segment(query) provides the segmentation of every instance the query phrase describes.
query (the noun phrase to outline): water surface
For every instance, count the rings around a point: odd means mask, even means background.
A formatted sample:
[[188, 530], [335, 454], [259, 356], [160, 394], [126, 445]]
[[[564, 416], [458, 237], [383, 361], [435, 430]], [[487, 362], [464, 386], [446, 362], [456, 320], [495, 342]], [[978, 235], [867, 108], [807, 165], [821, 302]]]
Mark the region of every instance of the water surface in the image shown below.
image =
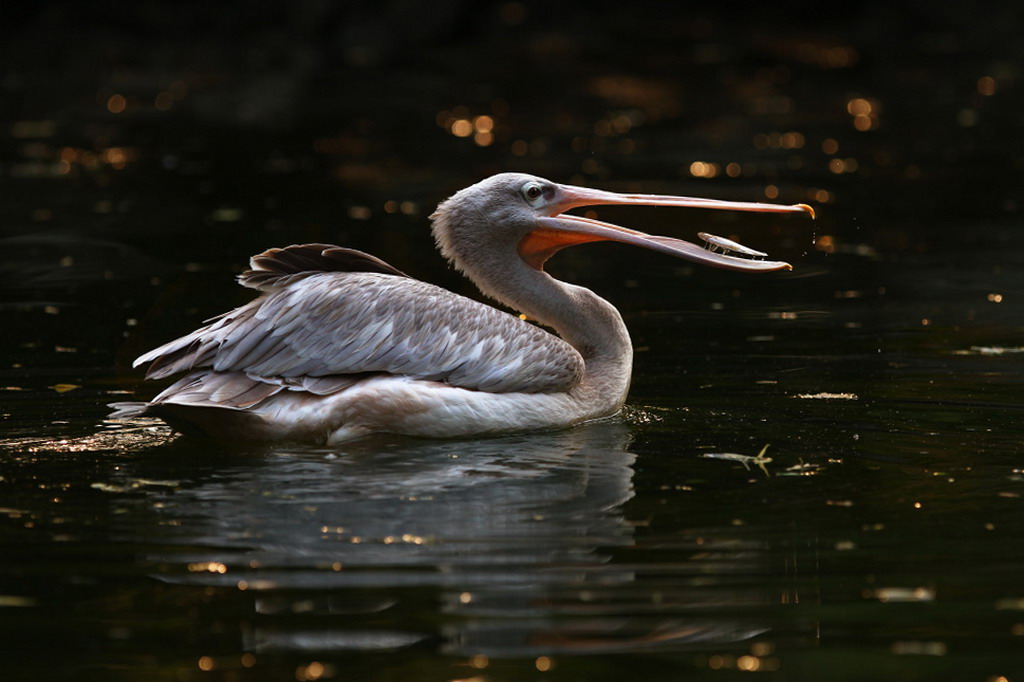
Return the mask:
[[[1019, 10], [996, 6], [991, 15], [964, 17], [956, 7], [746, 16], [607, 8], [585, 15], [509, 2], [484, 9], [453, 1], [425, 15], [384, 9], [125, 9], [123, 16], [86, 15], [69, 3], [22, 14], [4, 49], [0, 300], [7, 322], [0, 334], [0, 671], [5, 679], [189, 680], [438, 679], [524, 680], [729, 679], [752, 672], [778, 680], [1019, 680], [1024, 670], [1024, 432], [1021, 396], [1022, 263]], [[553, 274], [599, 291], [622, 310], [637, 349], [632, 396], [620, 417], [563, 431], [450, 442], [381, 437], [329, 450], [284, 446], [240, 451], [175, 437], [157, 423], [106, 424], [106, 403], [155, 393], [129, 365], [134, 356], [249, 298], [232, 280], [250, 254], [289, 242], [326, 241], [370, 251], [417, 277], [473, 294], [433, 251], [426, 216], [450, 192], [502, 169], [605, 188], [814, 203], [820, 220], [610, 208], [600, 216], [649, 232], [692, 238], [698, 229], [729, 236], [794, 264], [793, 272], [758, 276], [712, 271], [613, 244], [566, 250], [549, 264]]]

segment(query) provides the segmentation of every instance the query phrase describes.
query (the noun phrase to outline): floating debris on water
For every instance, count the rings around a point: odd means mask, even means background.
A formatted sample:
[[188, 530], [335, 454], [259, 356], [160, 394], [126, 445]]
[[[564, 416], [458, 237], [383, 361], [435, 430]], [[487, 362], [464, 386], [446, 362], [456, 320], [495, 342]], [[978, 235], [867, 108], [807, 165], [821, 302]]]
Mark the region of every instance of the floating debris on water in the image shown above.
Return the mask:
[[855, 393], [842, 393], [820, 392], [813, 394], [798, 394], [792, 397], [800, 399], [840, 400], [858, 400], [859, 398]]
[[772, 462], [772, 458], [764, 456], [769, 446], [767, 443], [756, 456], [745, 455], [737, 453], [704, 453], [700, 456], [707, 458], [740, 462], [749, 471], [751, 463], [755, 465], [763, 471], [766, 476], [770, 475], [766, 468], [766, 464]]
[[876, 599], [884, 603], [899, 602], [928, 602], [936, 600], [936, 594], [935, 590], [929, 587], [884, 587], [871, 590], [865, 591], [865, 597]]
[[1024, 353], [1024, 346], [1011, 347], [995, 346], [972, 346], [968, 350], [957, 350], [952, 353], [956, 355], [990, 355], [995, 356], [1007, 354]]

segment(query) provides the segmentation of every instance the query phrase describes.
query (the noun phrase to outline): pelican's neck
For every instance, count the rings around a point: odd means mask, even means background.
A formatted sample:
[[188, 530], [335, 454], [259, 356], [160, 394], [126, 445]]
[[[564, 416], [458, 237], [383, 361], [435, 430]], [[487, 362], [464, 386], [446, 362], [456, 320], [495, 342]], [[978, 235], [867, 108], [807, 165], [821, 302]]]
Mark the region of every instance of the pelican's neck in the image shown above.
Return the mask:
[[526, 231], [522, 226], [521, 210], [515, 202], [498, 202], [482, 210], [478, 186], [472, 186], [456, 194], [441, 204], [432, 216], [432, 228], [436, 243], [443, 256], [478, 286], [482, 293], [552, 328], [580, 353], [585, 362], [585, 374], [578, 389], [582, 401], [590, 405], [592, 413], [610, 414], [623, 402], [628, 389], [632, 365], [632, 347], [627, 330], [618, 311], [609, 303], [587, 289], [559, 281], [544, 272], [527, 265], [519, 255], [518, 246]]
[[464, 273], [488, 296], [552, 328], [581, 354], [586, 364], [584, 383], [608, 399], [615, 398], [621, 403], [628, 389], [632, 366], [632, 347], [628, 331], [617, 308], [588, 289], [557, 280], [545, 272], [532, 268], [516, 256], [508, 258], [496, 258], [487, 263], [459, 264]]

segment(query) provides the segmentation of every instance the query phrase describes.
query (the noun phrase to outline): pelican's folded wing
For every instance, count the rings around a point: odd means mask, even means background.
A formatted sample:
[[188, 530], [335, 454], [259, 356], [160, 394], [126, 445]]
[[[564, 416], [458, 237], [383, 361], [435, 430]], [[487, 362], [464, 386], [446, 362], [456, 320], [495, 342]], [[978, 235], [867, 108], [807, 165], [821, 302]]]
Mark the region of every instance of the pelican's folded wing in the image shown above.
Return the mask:
[[159, 378], [200, 367], [220, 372], [242, 372], [256, 380], [298, 387], [314, 378], [340, 378], [345, 375], [384, 373], [445, 382], [455, 386], [491, 392], [556, 392], [568, 390], [581, 379], [585, 363], [577, 351], [560, 338], [505, 312], [403, 275], [381, 261], [372, 271], [337, 271], [281, 270], [273, 276], [252, 271], [242, 274], [243, 283], [257, 281], [263, 296], [212, 321], [209, 325], [141, 356], [134, 364], [152, 363], [146, 377]]

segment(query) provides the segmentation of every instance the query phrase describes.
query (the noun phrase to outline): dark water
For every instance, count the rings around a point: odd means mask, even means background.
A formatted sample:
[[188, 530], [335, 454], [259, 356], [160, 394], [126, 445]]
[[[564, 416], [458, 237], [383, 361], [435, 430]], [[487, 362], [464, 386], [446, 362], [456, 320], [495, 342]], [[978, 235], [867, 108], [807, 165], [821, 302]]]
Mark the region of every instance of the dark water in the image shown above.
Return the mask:
[[[731, 16], [716, 9], [598, 3], [576, 12], [532, 3], [295, 4], [286, 9], [152, 2], [85, 10], [72, 2], [33, 5], [9, 16], [3, 27], [0, 111], [0, 307], [0, 675], [1, 679], [192, 680], [520, 680], [727, 679], [1024, 681], [1024, 412], [1022, 400], [1024, 108], [1020, 11], [1010, 2], [972, 9], [953, 3], [830, 7], [802, 2]], [[426, 216], [444, 196], [491, 173], [510, 169], [604, 188], [813, 203], [820, 219], [746, 217], [641, 209], [600, 214], [638, 229], [689, 238], [699, 229], [730, 236], [794, 264], [794, 272], [756, 276], [712, 271], [614, 245], [581, 246], [551, 261], [556, 275], [594, 288], [622, 309], [638, 349], [630, 402], [623, 417], [566, 431], [494, 439], [434, 442], [384, 437], [332, 450], [286, 448], [238, 452], [172, 437], [157, 424], [107, 425], [105, 403], [154, 392], [129, 365], [134, 356], [249, 298], [231, 279], [248, 256], [270, 246], [319, 240], [369, 250], [417, 277], [472, 292], [433, 252]]]

